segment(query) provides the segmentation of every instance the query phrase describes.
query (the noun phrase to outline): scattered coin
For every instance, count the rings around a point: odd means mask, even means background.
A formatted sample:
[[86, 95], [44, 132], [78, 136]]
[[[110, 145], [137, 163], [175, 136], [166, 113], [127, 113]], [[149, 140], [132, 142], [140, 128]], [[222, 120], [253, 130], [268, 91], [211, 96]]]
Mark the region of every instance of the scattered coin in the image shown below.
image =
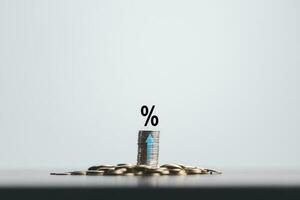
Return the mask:
[[117, 164], [117, 166], [124, 166], [128, 167], [133, 166], [132, 164], [128, 163], [119, 163], [121, 164]]
[[100, 167], [98, 166], [92, 166], [87, 169], [89, 170], [96, 170]]
[[134, 168], [134, 165], [118, 165], [114, 168], [117, 169], [125, 169], [129, 170]]
[[194, 169], [198, 167], [194, 166], [180, 164], [178, 165], [180, 166], [184, 169]]
[[132, 173], [125, 173], [122, 175], [127, 176], [134, 176], [136, 174]]
[[151, 176], [160, 176], [161, 174], [156, 172], [154, 173], [146, 174], [144, 175]]
[[136, 171], [142, 171], [143, 172], [147, 170], [147, 169], [151, 169], [151, 167], [146, 165], [136, 165], [133, 169]]
[[160, 167], [164, 167], [170, 169], [182, 169], [183, 167], [179, 165], [175, 164], [165, 164]]
[[134, 174], [137, 176], [143, 176], [145, 174], [141, 171], [137, 172]]
[[74, 171], [69, 173], [71, 173], [71, 175], [86, 175], [86, 172], [84, 171]]
[[205, 169], [209, 174], [213, 174], [214, 173], [218, 174], [222, 174], [222, 172], [210, 169]]
[[87, 172], [86, 170], [86, 175], [95, 176], [99, 176], [104, 174], [104, 171], [102, 170], [88, 170]]
[[127, 176], [150, 176], [171, 175], [200, 175], [211, 174], [209, 175], [217, 174], [221, 174], [222, 172], [216, 170], [203, 168], [195, 166], [186, 165], [180, 164], [165, 164], [158, 167], [154, 167], [147, 165], [136, 165], [128, 163], [122, 163], [124, 164], [110, 165], [101, 165], [89, 167], [87, 171], [60, 172], [59, 173], [55, 172], [50, 173], [50, 175], [79, 175], [96, 176], [109, 175], [116, 176], [120, 175]]
[[99, 167], [95, 170], [98, 170], [105, 171], [105, 172], [110, 170], [114, 170], [116, 168], [114, 167]]
[[169, 175], [170, 174], [169, 170], [163, 170], [165, 171], [161, 171], [160, 174], [163, 175]]
[[72, 173], [66, 172], [51, 172], [50, 175], [69, 175]]
[[188, 173], [186, 174], [192, 174], [190, 175], [195, 174], [201, 174], [202, 172], [202, 170], [198, 168], [191, 168], [184, 170]]
[[121, 175], [125, 173], [126, 172], [126, 168], [122, 168], [118, 169], [111, 169], [105, 172], [104, 175]]

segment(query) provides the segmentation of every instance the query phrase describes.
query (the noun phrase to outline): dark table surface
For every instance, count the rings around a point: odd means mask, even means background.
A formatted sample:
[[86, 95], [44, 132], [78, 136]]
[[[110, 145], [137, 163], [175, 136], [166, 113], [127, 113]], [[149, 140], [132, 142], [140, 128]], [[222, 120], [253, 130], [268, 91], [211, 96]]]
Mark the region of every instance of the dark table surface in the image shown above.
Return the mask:
[[179, 176], [141, 177], [103, 176], [56, 176], [50, 175], [50, 171], [31, 170], [31, 171], [26, 170], [12, 171], [0, 171], [0, 195], [14, 199], [26, 198], [35, 199], [87, 199], [102, 198], [116, 199], [123, 198], [140, 199], [142, 194], [142, 199], [152, 199], [158, 197], [156, 196], [177, 199], [181, 199], [187, 196], [192, 197], [208, 197], [211, 199], [218, 199], [228, 197], [235, 199], [263, 199], [267, 198], [278, 199], [286, 198], [295, 199], [300, 199], [300, 171], [292, 170], [266, 170], [262, 171], [258, 170], [242, 170], [223, 170], [223, 174], [219, 175], [201, 175]]

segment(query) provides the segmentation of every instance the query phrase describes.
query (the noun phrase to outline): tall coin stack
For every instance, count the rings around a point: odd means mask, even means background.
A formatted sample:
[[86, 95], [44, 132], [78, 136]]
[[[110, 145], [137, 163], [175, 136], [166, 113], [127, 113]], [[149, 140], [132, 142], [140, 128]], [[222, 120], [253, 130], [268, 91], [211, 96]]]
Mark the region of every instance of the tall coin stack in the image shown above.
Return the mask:
[[137, 161], [137, 165], [147, 165], [153, 167], [157, 167], [158, 165], [159, 145], [159, 133], [161, 132], [157, 131], [141, 130], [138, 135], [138, 150]]

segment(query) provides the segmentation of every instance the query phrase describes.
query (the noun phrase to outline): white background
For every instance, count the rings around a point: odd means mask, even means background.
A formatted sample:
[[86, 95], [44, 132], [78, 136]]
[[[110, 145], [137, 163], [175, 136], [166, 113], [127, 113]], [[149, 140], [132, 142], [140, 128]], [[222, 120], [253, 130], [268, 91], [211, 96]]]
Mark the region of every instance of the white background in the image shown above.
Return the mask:
[[155, 114], [159, 115], [160, 123], [158, 127], [147, 127], [161, 131], [160, 150], [160, 163], [177, 162], [217, 168], [261, 168], [292, 169], [299, 168], [300, 110], [300, 68], [300, 2], [295, 0], [239, 0], [175, 1], [171, 0], [145, 1], [94, 1], [75, 0], [69, 1], [47, 0], [0, 0], [0, 169], [42, 168], [46, 169], [61, 168], [85, 169], [92, 164], [130, 162], [136, 162], [138, 130], [143, 129], [144, 118], [140, 114], [140, 106], [156, 104]]

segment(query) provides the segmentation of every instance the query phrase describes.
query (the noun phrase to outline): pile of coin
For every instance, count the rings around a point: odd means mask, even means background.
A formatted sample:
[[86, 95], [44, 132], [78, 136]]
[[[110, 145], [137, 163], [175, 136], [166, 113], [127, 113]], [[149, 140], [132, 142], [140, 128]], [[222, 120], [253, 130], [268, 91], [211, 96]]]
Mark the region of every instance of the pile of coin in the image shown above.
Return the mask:
[[157, 167], [158, 163], [159, 149], [159, 131], [154, 131], [140, 130], [138, 134], [138, 148], [137, 161], [137, 165], [145, 165], [153, 167]]
[[221, 174], [221, 172], [215, 170], [204, 168], [199, 167], [180, 164], [165, 164], [158, 167], [153, 167], [146, 165], [137, 165], [126, 163], [122, 164], [112, 165], [101, 165], [89, 167], [87, 171], [77, 171], [58, 173], [49, 173], [52, 175], [78, 175], [97, 176], [101, 176], [105, 175], [112, 176], [150, 176], [173, 175], [194, 175], [217, 174]]
[[118, 175], [127, 176], [150, 176], [173, 175], [185, 175], [208, 174], [221, 174], [221, 172], [215, 170], [193, 166], [191, 166], [180, 164], [165, 164], [158, 167], [159, 143], [159, 131], [154, 131], [140, 130], [138, 136], [138, 148], [137, 165], [126, 163], [114, 165], [101, 165], [89, 167], [87, 171], [77, 171], [58, 173], [49, 173], [52, 175], [87, 175], [100, 176], [105, 175], [114, 176]]

